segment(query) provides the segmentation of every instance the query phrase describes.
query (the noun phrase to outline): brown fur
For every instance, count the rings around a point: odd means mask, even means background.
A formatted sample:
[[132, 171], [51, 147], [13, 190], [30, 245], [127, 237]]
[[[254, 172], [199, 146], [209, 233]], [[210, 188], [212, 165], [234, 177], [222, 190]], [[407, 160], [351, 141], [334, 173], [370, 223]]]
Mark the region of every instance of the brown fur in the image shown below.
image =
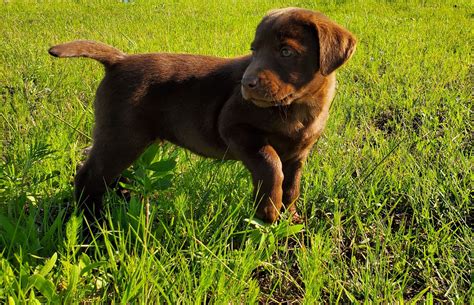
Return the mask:
[[335, 92], [335, 70], [351, 57], [357, 41], [350, 33], [320, 13], [296, 8], [270, 11], [257, 28], [252, 55], [229, 59], [195, 55], [173, 54], [151, 54], [129, 55], [106, 45], [89, 41], [76, 41], [52, 47], [48, 53], [58, 57], [88, 57], [100, 61], [106, 67], [106, 74], [97, 91], [95, 103], [95, 122], [93, 147], [85, 164], [79, 171], [75, 180], [76, 197], [85, 208], [87, 217], [99, 216], [106, 185], [110, 183], [126, 169], [148, 145], [157, 140], [167, 140], [201, 155], [214, 158], [241, 160], [252, 174], [255, 192], [258, 196], [257, 216], [267, 222], [277, 221], [282, 206], [288, 208], [297, 219], [294, 203], [298, 197], [302, 167], [312, 147], [325, 127], [330, 104]]

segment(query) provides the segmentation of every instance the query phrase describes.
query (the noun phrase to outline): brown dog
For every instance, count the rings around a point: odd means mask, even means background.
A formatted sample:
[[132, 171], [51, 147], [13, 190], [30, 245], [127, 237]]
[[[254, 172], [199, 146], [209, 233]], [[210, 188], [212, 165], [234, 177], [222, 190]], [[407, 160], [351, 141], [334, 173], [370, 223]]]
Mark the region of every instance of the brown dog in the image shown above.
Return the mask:
[[252, 47], [252, 55], [229, 59], [185, 54], [151, 54], [127, 55], [107, 45], [90, 41], [76, 41], [52, 47], [48, 52], [55, 57], [88, 57], [98, 60], [105, 66], [106, 74], [97, 91], [95, 103], [95, 122], [93, 147], [87, 160], [75, 178], [76, 197], [85, 208], [86, 216], [99, 216], [106, 184], [110, 184], [131, 164], [148, 145], [159, 139], [169, 141], [201, 155], [214, 158], [241, 160], [251, 173], [258, 202], [256, 216], [267, 222], [276, 222], [282, 207], [286, 207], [297, 218], [295, 202], [299, 195], [299, 186], [302, 167], [313, 145], [325, 128], [330, 104], [335, 92], [335, 70], [350, 58], [355, 49], [356, 41], [352, 34], [320, 13], [298, 8], [288, 8], [269, 12], [258, 25]]

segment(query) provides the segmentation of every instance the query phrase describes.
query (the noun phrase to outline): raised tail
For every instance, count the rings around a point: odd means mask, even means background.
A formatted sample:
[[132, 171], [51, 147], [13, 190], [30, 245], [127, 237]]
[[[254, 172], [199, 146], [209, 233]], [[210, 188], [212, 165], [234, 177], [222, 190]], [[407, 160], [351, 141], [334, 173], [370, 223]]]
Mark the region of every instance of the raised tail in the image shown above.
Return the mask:
[[52, 56], [59, 57], [85, 57], [94, 59], [100, 62], [106, 66], [111, 66], [127, 56], [119, 50], [105, 44], [93, 41], [82, 40], [78, 40], [62, 44], [51, 47], [48, 51]]

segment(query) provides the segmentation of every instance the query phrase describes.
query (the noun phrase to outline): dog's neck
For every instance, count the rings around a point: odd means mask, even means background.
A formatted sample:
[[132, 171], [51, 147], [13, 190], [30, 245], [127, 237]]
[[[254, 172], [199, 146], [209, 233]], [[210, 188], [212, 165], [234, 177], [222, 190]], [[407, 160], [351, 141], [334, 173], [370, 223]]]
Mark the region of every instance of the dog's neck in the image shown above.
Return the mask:
[[313, 81], [306, 85], [307, 89], [303, 90], [304, 94], [293, 102], [289, 107], [294, 109], [292, 111], [296, 113], [300, 111], [302, 116], [308, 116], [303, 121], [307, 120], [311, 121], [318, 117], [323, 112], [328, 112], [332, 101], [335, 95], [336, 83], [335, 72], [325, 77], [318, 72]]

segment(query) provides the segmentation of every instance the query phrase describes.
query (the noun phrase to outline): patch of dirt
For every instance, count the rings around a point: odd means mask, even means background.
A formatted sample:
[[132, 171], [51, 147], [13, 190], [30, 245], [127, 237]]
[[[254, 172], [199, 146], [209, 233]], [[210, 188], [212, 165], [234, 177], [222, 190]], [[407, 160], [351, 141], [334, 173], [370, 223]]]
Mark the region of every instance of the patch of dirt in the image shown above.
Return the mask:
[[395, 130], [395, 125], [397, 122], [397, 116], [399, 116], [399, 110], [391, 108], [389, 108], [379, 113], [377, 117], [374, 120], [375, 127], [388, 135], [392, 135]]
[[[374, 124], [376, 128], [382, 131], [389, 136], [394, 134], [398, 125], [399, 125], [404, 129], [411, 130], [419, 135], [421, 131], [421, 127], [423, 126], [423, 115], [419, 113], [414, 114], [413, 118], [409, 118], [409, 114], [404, 113], [403, 109], [396, 108], [391, 105], [389, 108], [382, 111], [374, 118]], [[446, 113], [442, 112], [437, 113], [440, 123], [444, 122]]]
[[412, 121], [412, 126], [411, 126], [413, 130], [414, 130], [416, 134], [418, 134], [420, 133], [420, 129], [423, 123], [421, 114], [416, 113]]
[[283, 273], [276, 271], [271, 271], [264, 267], [258, 267], [253, 272], [252, 277], [258, 281], [260, 287], [261, 295], [259, 302], [261, 304], [301, 304], [304, 297], [304, 284], [301, 278], [299, 267], [295, 261], [289, 268], [288, 272]]
[[274, 253], [269, 261], [273, 265], [269, 266], [258, 266], [252, 273], [252, 277], [259, 283], [260, 291], [260, 295], [259, 304], [301, 304], [304, 298], [305, 288], [298, 263], [296, 255], [294, 250], [301, 246], [300, 240], [305, 238], [300, 236], [299, 238], [290, 238], [278, 241], [278, 247], [287, 250], [278, 250]]

